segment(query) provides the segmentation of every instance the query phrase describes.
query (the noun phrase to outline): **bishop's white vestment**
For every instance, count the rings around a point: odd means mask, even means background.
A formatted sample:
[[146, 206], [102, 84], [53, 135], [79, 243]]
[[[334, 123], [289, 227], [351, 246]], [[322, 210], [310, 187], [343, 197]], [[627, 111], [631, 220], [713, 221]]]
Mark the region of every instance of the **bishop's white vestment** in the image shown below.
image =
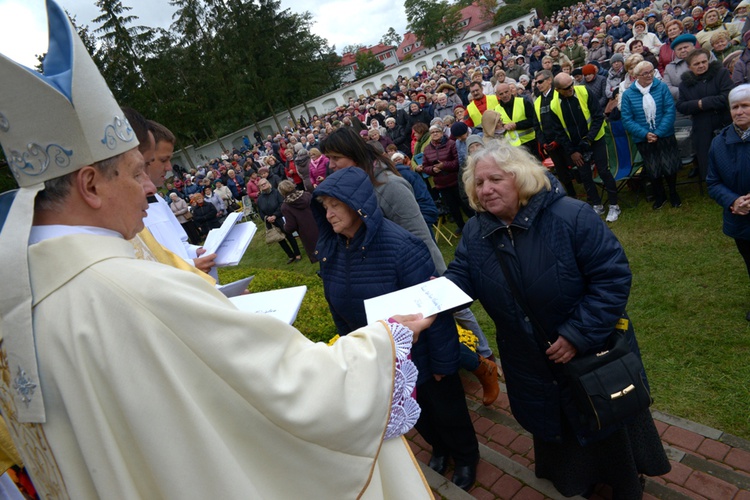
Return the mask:
[[404, 438], [383, 441], [390, 410], [394, 376], [394, 345], [387, 324], [370, 325], [341, 339], [332, 347], [309, 341], [292, 327], [267, 316], [239, 312], [219, 291], [197, 276], [153, 262], [135, 260], [132, 244], [120, 238], [87, 234], [75, 234], [42, 241], [29, 247], [34, 328], [47, 420], [45, 424], [18, 424], [10, 396], [14, 380], [4, 350], [0, 356], [2, 410], [37, 488], [44, 498], [185, 499], [276, 499], [433, 498]]

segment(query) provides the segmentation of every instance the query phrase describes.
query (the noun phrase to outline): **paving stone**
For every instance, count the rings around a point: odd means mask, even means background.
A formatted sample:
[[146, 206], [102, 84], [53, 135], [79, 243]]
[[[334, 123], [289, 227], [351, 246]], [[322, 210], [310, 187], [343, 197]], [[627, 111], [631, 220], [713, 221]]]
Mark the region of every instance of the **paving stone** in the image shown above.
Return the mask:
[[484, 487], [489, 489], [499, 479], [504, 475], [504, 472], [497, 467], [483, 460], [480, 460], [477, 470], [477, 482]]
[[675, 426], [671, 426], [662, 434], [662, 439], [673, 445], [686, 449], [690, 451], [695, 451], [700, 445], [705, 438], [701, 435], [691, 431]]
[[712, 439], [705, 439], [696, 451], [700, 454], [708, 458], [713, 459], [721, 462], [727, 454], [732, 448], [728, 445]]
[[718, 440], [724, 443], [729, 445], [734, 448], [738, 448], [746, 451], [750, 451], [750, 441], [746, 440], [730, 434], [724, 433]]
[[476, 499], [481, 500], [492, 500], [496, 499], [496, 494], [492, 493], [481, 487], [476, 487], [469, 491], [470, 495]]
[[734, 468], [739, 469], [746, 472], [750, 472], [750, 452], [741, 449], [733, 448], [727, 455], [724, 460], [727, 464]]
[[422, 450], [415, 453], [415, 458], [419, 461], [425, 464], [428, 464], [431, 457], [431, 452], [425, 451], [426, 450]]
[[684, 485], [689, 476], [693, 473], [692, 469], [684, 465], [679, 463], [671, 462], [672, 470], [668, 473], [660, 477], [669, 482], [677, 484], [681, 486]]
[[497, 495], [500, 498], [504, 500], [510, 500], [525, 486], [521, 482], [507, 474], [502, 477], [492, 486], [491, 491]]
[[518, 436], [514, 441], [510, 443], [509, 448], [514, 451], [520, 454], [525, 455], [528, 451], [532, 449], [533, 445], [533, 441], [531, 438], [524, 436]]
[[695, 471], [688, 479], [685, 483], [685, 488], [695, 492], [711, 500], [723, 500], [730, 499], [736, 494], [739, 489], [734, 485], [705, 473], [700, 471]]
[[524, 486], [516, 495], [512, 497], [515, 500], [544, 500], [545, 496], [532, 488], [528, 486]]
[[519, 454], [515, 454], [510, 457], [511, 459], [527, 468], [531, 465], [531, 461], [524, 456]]
[[504, 456], [510, 458], [513, 454], [514, 453], [501, 444], [490, 441], [486, 445], [493, 450], [498, 453]]
[[731, 467], [724, 463], [711, 462], [695, 455], [687, 454], [681, 463], [686, 466], [698, 471], [704, 472], [736, 486], [741, 489], [746, 489], [750, 490], [750, 476], [740, 471], [731, 469]]
[[705, 497], [695, 492], [674, 484], [670, 484], [669, 489], [681, 494], [688, 498], [696, 500], [707, 500]]
[[685, 419], [662, 413], [658, 411], [651, 411], [654, 418], [689, 431], [703, 436], [709, 438], [718, 440], [722, 437], [723, 433], [722, 431]]
[[487, 432], [487, 436], [491, 439], [490, 440], [501, 444], [508, 447], [511, 443], [520, 435], [512, 429], [500, 424], [496, 424]]
[[431, 446], [427, 443], [421, 435], [417, 434], [412, 438], [412, 441], [422, 448], [424, 449], [431, 450]]
[[746, 490], [740, 490], [734, 498], [734, 500], [750, 500], [750, 491]]
[[670, 427], [670, 425], [666, 423], [659, 420], [654, 419], [654, 423], [660, 436]]
[[474, 428], [476, 433], [485, 435], [488, 430], [496, 424], [493, 421], [484, 417], [481, 417], [474, 422]]

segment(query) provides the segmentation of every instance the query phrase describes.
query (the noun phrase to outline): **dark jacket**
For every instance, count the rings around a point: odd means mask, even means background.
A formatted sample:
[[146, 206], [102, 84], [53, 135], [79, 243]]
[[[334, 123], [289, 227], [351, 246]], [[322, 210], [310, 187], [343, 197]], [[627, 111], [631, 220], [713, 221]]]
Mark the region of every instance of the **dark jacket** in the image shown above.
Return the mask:
[[[276, 217], [274, 224], [283, 230], [283, 224], [281, 208], [283, 201], [281, 194], [275, 189], [271, 189], [268, 193], [261, 192], [258, 197], [257, 203], [258, 207], [258, 212], [262, 220], [264, 220], [271, 215]], [[266, 222], [266, 228], [271, 229], [271, 223]]]
[[399, 151], [407, 155], [411, 156], [410, 143], [411, 133], [402, 126], [397, 121], [393, 128], [386, 127], [386, 136], [395, 144]]
[[[698, 78], [689, 70], [682, 75], [682, 82], [679, 87], [679, 97], [676, 104], [676, 108], [681, 114], [692, 116], [692, 138], [699, 165], [707, 169], [709, 148], [715, 132], [722, 129], [732, 122], [729, 110], [728, 95], [734, 85], [728, 70], [724, 69], [721, 63], [713, 60], [709, 65], [708, 70]], [[702, 109], [698, 107], [701, 100]]]
[[733, 215], [729, 209], [737, 198], [750, 192], [750, 141], [744, 143], [734, 130], [734, 125], [730, 125], [722, 130], [713, 140], [710, 150], [708, 162], [708, 173], [706, 179], [709, 195], [720, 205], [724, 208], [723, 217], [723, 231], [727, 236], [739, 239], [750, 240], [750, 216]]
[[312, 194], [308, 192], [295, 191], [285, 199], [281, 206], [281, 211], [285, 219], [284, 230], [287, 234], [292, 234], [297, 231], [306, 253], [312, 263], [318, 262], [315, 256], [315, 249], [318, 238], [318, 228], [311, 210]]
[[[435, 274], [435, 267], [426, 246], [412, 234], [384, 217], [367, 173], [358, 168], [347, 168], [335, 172], [319, 185], [313, 195], [333, 197], [345, 203], [359, 214], [364, 223], [351, 241], [335, 233], [327, 218], [322, 204], [313, 203], [313, 210], [319, 229], [319, 235], [316, 254], [320, 262], [320, 272], [324, 285], [324, 292], [339, 334], [345, 335], [367, 324], [363, 300], [425, 282]], [[457, 372], [459, 361], [458, 337], [452, 315], [445, 313], [440, 315], [429, 329], [421, 333], [419, 340], [412, 348], [412, 359], [419, 371], [417, 386], [426, 381], [434, 374], [451, 374]]]
[[[532, 197], [527, 205], [521, 208], [510, 227], [488, 212], [481, 212], [467, 222], [453, 261], [445, 275], [472, 297], [480, 301], [496, 326], [498, 347], [506, 380], [511, 409], [518, 422], [536, 437], [546, 441], [559, 441], [562, 432], [561, 413], [571, 411], [571, 401], [565, 378], [553, 372], [544, 352], [545, 347], [537, 342], [529, 322], [512, 295], [493, 247], [497, 245], [519, 289], [525, 292], [527, 303], [549, 336], [562, 335], [576, 347], [579, 353], [590, 352], [602, 346], [625, 310], [631, 285], [631, 274], [626, 256], [615, 235], [586, 203], [566, 196], [558, 181], [549, 173], [552, 191], [543, 191]], [[573, 416], [571, 424], [581, 440], [592, 437], [576, 426]], [[638, 348], [631, 331], [631, 347]]]
[[[443, 136], [437, 147], [431, 140], [424, 149], [424, 155], [422, 165], [425, 173], [433, 177], [436, 189], [442, 189], [458, 185], [458, 170], [459, 164], [455, 141], [448, 139]], [[442, 167], [438, 173], [434, 172], [434, 167], [438, 162], [442, 162]]]
[[211, 229], [219, 227], [220, 225], [216, 208], [212, 203], [205, 201], [203, 205], [194, 205], [192, 208], [193, 220], [199, 227], [205, 236]]

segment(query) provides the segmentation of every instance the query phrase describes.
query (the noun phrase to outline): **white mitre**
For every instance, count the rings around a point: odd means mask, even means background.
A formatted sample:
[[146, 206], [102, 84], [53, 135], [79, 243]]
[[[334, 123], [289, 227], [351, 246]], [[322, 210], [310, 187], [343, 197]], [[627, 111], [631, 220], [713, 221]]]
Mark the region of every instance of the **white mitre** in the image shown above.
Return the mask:
[[28, 267], [27, 248], [36, 194], [44, 188], [44, 182], [72, 173], [83, 167], [121, 154], [138, 146], [138, 141], [104, 80], [62, 8], [51, 0], [47, 0], [49, 32], [49, 48], [43, 64], [43, 74], [20, 65], [0, 54], [0, 140], [11, 170], [21, 188], [4, 196], [15, 196], [4, 224], [0, 213], [0, 248], [4, 249], [0, 274], [3, 290], [0, 296], [0, 333], [13, 378], [11, 387], [19, 422], [45, 423], [45, 413], [40, 386], [32, 325], [32, 299]]

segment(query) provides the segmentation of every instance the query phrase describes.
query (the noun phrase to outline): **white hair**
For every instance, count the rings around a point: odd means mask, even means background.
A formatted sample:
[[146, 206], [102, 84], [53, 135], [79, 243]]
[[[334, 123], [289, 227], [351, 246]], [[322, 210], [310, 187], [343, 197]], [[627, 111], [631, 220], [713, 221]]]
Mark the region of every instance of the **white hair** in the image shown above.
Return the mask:
[[750, 84], [741, 84], [731, 90], [728, 97], [730, 107], [736, 102], [750, 101]]

